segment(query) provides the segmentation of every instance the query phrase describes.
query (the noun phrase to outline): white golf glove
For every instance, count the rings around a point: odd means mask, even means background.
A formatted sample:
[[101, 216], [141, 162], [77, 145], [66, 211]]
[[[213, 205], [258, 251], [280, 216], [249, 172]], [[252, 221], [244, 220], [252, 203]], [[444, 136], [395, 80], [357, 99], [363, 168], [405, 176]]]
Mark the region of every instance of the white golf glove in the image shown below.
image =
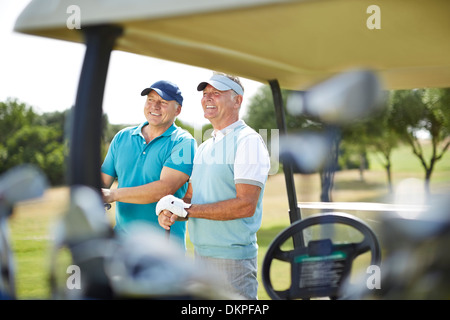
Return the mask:
[[188, 208], [192, 205], [184, 202], [183, 200], [176, 197], [172, 195], [167, 195], [159, 200], [156, 206], [156, 215], [159, 216], [160, 212], [164, 210], [167, 210], [180, 217], [186, 218], [187, 214], [188, 214], [186, 210], [184, 210]]

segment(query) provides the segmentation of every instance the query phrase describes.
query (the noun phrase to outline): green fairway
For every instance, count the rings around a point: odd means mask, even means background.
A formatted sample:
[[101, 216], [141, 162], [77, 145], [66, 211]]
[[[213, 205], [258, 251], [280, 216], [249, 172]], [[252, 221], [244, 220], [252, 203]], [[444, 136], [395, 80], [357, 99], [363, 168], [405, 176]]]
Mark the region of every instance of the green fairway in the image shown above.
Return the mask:
[[[17, 269], [17, 291], [19, 299], [50, 299], [49, 275], [50, 251], [52, 243], [54, 224], [65, 210], [68, 204], [68, 189], [62, 187], [49, 190], [43, 198], [39, 200], [19, 204], [10, 222], [10, 228]], [[261, 279], [261, 267], [267, 248], [276, 236], [285, 228], [289, 226], [288, 205], [284, 176], [280, 174], [269, 177], [264, 196], [264, 213], [262, 225], [258, 234], [259, 254], [258, 258], [260, 283], [258, 295], [261, 300], [269, 298], [263, 286]], [[335, 186], [332, 193], [333, 201], [351, 202], [355, 201], [368, 202], [388, 202], [393, 200], [388, 194], [385, 172], [374, 160], [371, 155], [372, 169], [364, 172], [362, 181], [357, 170], [337, 172], [335, 178]], [[406, 146], [394, 152], [393, 157], [393, 178], [394, 186], [404, 179], [412, 177], [423, 181], [424, 172], [419, 163]], [[319, 201], [320, 184], [318, 174], [310, 175], [295, 175], [298, 200], [302, 202]], [[450, 156], [447, 151], [446, 156], [438, 163], [431, 179], [431, 193], [450, 194]], [[274, 285], [278, 288], [284, 288], [289, 285], [289, 266], [284, 263], [275, 263], [272, 268]], [[367, 258], [357, 262], [362, 266], [367, 265]], [[112, 219], [114, 210], [114, 206], [107, 215]], [[188, 240], [188, 250], [192, 251], [192, 247]]]

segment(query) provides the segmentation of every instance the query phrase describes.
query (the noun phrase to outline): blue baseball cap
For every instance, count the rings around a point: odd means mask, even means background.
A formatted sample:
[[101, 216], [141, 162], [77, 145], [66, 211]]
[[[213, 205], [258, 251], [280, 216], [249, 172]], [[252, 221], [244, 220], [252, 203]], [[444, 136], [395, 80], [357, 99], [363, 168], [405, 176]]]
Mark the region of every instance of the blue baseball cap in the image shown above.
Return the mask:
[[242, 95], [244, 94], [244, 89], [236, 82], [227, 77], [227, 76], [219, 74], [214, 74], [208, 81], [202, 82], [198, 85], [197, 90], [199, 91], [203, 91], [205, 87], [209, 84], [218, 90], [223, 91], [232, 90], [236, 92], [237, 94]]
[[141, 92], [141, 96], [149, 95], [147, 94], [152, 90], [153, 90], [163, 99], [169, 101], [173, 100], [177, 101], [180, 105], [182, 105], [183, 99], [181, 92], [177, 85], [169, 81], [163, 80], [155, 82], [153, 85], [149, 86], [151, 87], [146, 88]]

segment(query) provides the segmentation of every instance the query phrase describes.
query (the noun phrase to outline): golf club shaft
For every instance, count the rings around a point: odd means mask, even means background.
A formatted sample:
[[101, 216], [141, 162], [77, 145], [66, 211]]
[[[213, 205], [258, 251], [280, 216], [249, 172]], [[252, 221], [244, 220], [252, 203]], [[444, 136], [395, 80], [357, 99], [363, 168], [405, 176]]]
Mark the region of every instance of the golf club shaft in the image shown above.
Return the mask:
[[166, 236], [166, 240], [168, 241], [170, 237], [170, 229], [165, 231]]

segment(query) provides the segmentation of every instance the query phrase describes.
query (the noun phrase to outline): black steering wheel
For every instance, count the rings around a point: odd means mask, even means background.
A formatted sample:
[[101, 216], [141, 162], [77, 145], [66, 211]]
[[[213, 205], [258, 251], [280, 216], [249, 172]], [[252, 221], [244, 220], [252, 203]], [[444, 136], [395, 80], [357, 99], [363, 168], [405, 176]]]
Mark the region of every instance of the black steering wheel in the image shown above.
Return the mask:
[[[328, 297], [335, 299], [340, 297], [340, 289], [345, 279], [349, 276], [353, 260], [358, 256], [366, 252], [371, 251], [371, 265], [381, 265], [381, 251], [377, 237], [370, 227], [360, 219], [348, 214], [336, 212], [317, 214], [295, 222], [280, 233], [272, 242], [265, 256], [262, 267], [262, 278], [264, 286], [269, 296], [274, 300], [285, 299], [308, 299], [314, 297]], [[289, 238], [300, 235], [303, 237], [302, 231], [314, 225], [322, 225], [325, 224], [341, 224], [351, 226], [363, 234], [363, 240], [358, 243], [341, 243], [335, 244], [329, 239], [309, 241], [305, 246], [298, 246], [291, 250], [282, 251], [281, 247]], [[287, 290], [277, 290], [273, 288], [270, 276], [270, 267], [274, 259], [290, 263], [291, 269], [291, 285]]]

